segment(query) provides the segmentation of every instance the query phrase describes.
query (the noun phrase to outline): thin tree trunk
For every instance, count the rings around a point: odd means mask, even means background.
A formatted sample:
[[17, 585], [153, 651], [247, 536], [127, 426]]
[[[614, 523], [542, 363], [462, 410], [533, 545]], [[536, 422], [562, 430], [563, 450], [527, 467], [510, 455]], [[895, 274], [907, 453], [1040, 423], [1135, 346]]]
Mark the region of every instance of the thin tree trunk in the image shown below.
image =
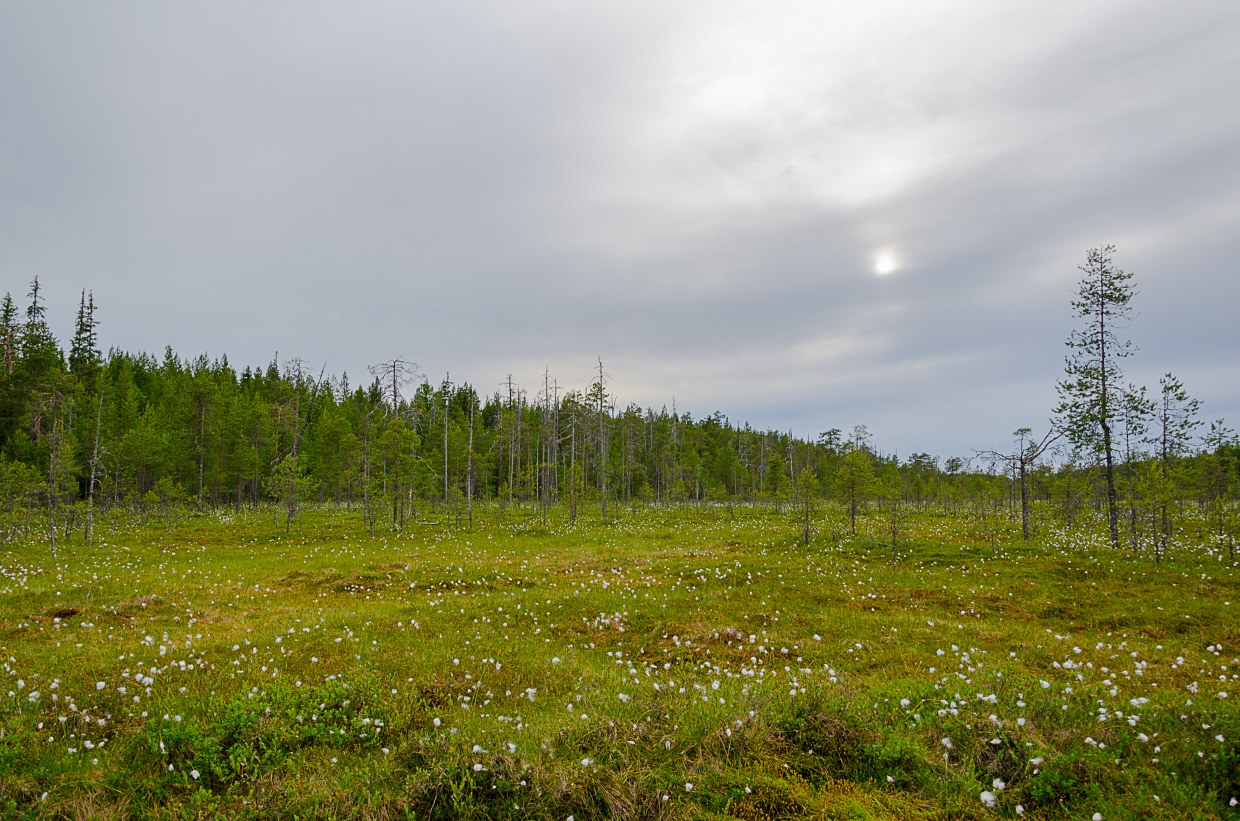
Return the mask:
[[447, 386], [445, 384], [444, 395], [444, 462], [443, 471], [444, 493], [444, 503], [447, 505], [449, 498], [448, 461], [449, 435], [449, 398]]
[[1022, 529], [1023, 540], [1027, 542], [1030, 540], [1029, 507], [1029, 495], [1027, 479], [1027, 466], [1023, 455], [1019, 464], [1019, 472], [1021, 503]]
[[54, 422], [50, 436], [48, 499], [49, 529], [49, 535], [50, 549], [53, 561], [57, 561], [56, 544], [56, 528], [55, 511], [57, 498], [56, 485], [56, 476], [59, 451], [59, 437], [56, 431]]
[[200, 427], [198, 447], [199, 452], [198, 467], [198, 507], [200, 513], [203, 509], [204, 470], [205, 452], [205, 401], [200, 410]]
[[472, 400], [471, 399], [469, 438], [468, 443], [466, 488], [467, 498], [469, 527], [472, 529], [473, 523], [473, 496], [472, 492], [473, 482], [473, 448], [474, 426], [474, 409]]
[[89, 480], [85, 532], [87, 545], [92, 545], [94, 520], [93, 515], [93, 498], [99, 460], [99, 445], [101, 425], [101, 416], [103, 397], [101, 392], [97, 408], [97, 421], [90, 466], [91, 467]]

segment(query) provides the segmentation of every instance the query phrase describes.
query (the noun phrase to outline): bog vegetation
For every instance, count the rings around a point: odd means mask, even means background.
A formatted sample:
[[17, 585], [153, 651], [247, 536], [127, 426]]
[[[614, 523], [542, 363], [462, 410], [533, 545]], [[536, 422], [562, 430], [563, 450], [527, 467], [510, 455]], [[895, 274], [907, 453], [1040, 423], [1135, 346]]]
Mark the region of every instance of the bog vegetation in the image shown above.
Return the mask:
[[401, 357], [376, 365], [364, 387], [311, 371], [296, 358], [236, 372], [227, 361], [99, 351], [94, 301], [84, 292], [67, 358], [49, 329], [37, 279], [23, 317], [7, 295], [0, 316], [0, 813], [6, 817], [632, 817], [637, 818], [1230, 817], [1240, 799], [1237, 624], [1237, 440], [1222, 421], [1202, 425], [1199, 405], [1171, 373], [1150, 393], [1126, 383], [1118, 364], [1130, 350], [1114, 332], [1133, 293], [1105, 247], [1087, 257], [1060, 404], [1046, 429], [1017, 428], [1011, 448], [946, 458], [886, 456], [863, 427], [827, 431], [811, 441], [710, 416], [616, 405], [603, 364], [585, 390], [561, 389], [547, 373], [532, 392], [511, 381], [486, 397], [447, 378], [434, 387]]
[[875, 506], [862, 511], [853, 537], [847, 507], [832, 502], [814, 511], [808, 547], [797, 514], [768, 507], [618, 508], [603, 521], [598, 505], [572, 525], [565, 509], [503, 508], [493, 503], [476, 510], [473, 528], [444, 509], [371, 536], [358, 514], [333, 505], [301, 510], [288, 535], [271, 508], [177, 512], [165, 522], [111, 510], [98, 524], [93, 545], [75, 536], [52, 561], [43, 542], [15, 542], [0, 552], [3, 682], [0, 686], [0, 813], [7, 817], [736, 818], [1090, 818], [1226, 818], [1240, 792], [1240, 642], [1235, 561], [1203, 539], [1206, 523], [1193, 517], [1160, 565], [1109, 546], [1104, 517], [1087, 515], [1068, 530], [1038, 504], [1035, 540], [1022, 541], [1017, 517], [999, 512], [910, 511], [893, 558], [888, 521]]

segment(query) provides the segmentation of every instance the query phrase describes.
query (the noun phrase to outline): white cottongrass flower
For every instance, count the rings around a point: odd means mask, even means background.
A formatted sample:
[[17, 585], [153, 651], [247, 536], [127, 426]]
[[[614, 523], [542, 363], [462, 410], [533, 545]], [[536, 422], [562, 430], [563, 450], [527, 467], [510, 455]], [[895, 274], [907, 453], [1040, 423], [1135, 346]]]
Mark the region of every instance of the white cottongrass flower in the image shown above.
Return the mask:
[[994, 808], [996, 799], [994, 794], [988, 790], [983, 790], [980, 795], [980, 800], [986, 807]]
[[192, 769], [190, 773], [190, 777], [196, 780], [200, 777], [200, 772], [196, 769]]
[[692, 791], [695, 785], [691, 782], [686, 782], [685, 784], [685, 788], [686, 792]]
[[941, 744], [948, 749], [952, 749], [954, 745], [949, 737], [945, 737], [941, 740]]
[[96, 688], [97, 690], [101, 690], [105, 688], [106, 686], [106, 682], [100, 681], [96, 683]]

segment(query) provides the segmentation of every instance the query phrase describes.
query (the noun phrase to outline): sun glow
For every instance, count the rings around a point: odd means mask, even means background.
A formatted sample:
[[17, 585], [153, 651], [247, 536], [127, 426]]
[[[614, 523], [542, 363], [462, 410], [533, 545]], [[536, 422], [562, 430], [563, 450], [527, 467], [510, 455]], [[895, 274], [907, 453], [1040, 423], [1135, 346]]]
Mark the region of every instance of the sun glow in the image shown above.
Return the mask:
[[885, 276], [894, 272], [897, 267], [897, 262], [894, 256], [889, 253], [883, 253], [878, 255], [875, 260], [874, 269], [875, 274], [881, 276]]

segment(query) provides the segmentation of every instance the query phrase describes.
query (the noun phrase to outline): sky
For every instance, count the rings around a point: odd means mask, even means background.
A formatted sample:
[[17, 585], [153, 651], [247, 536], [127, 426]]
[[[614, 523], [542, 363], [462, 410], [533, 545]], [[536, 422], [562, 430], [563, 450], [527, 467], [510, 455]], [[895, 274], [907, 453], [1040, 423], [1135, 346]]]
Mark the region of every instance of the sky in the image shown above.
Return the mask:
[[1203, 416], [1240, 426], [1240, 104], [1240, 5], [1231, 0], [848, 2], [406, 2], [0, 3], [0, 288], [24, 307], [31, 279], [40, 278], [53, 328], [67, 344], [82, 289], [93, 291], [104, 348], [227, 357], [237, 369], [290, 358], [368, 384], [367, 366], [403, 356], [436, 385], [447, 376], [490, 395], [510, 376], [534, 397], [548, 372], [561, 391], [588, 388], [601, 358], [615, 402], [728, 418], [805, 437], [864, 423], [884, 453], [970, 456], [974, 449], [1010, 449], [1015, 428], [1047, 429], [1074, 320], [1070, 305], [1088, 249], [1109, 244], [1138, 289], [1126, 334], [1140, 350], [1124, 363], [1129, 380], [1152, 387], [1169, 370], [1203, 403]]

